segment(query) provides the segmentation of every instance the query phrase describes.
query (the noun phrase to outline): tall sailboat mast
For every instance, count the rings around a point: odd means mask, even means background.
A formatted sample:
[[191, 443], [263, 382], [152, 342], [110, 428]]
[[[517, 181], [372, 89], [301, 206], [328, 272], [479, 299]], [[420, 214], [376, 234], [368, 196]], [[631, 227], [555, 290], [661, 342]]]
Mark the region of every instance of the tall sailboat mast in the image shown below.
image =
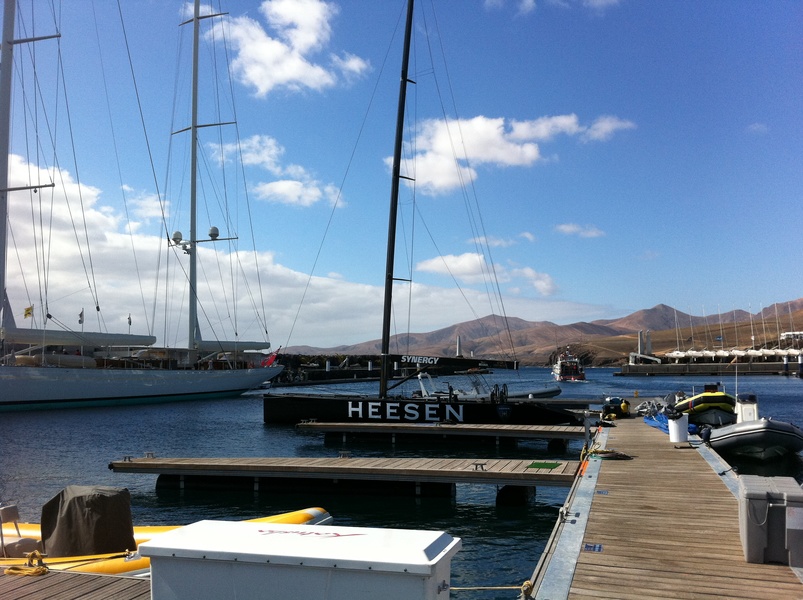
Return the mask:
[[198, 97], [199, 65], [200, 9], [200, 0], [195, 0], [193, 22], [192, 75], [191, 106], [191, 129], [190, 186], [189, 277], [189, 298], [188, 317], [189, 321], [188, 340], [188, 347], [191, 353], [190, 362], [196, 362], [200, 341], [199, 337], [197, 314], [197, 217], [196, 213], [197, 191]]
[[0, 211], [0, 295], [0, 311], [2, 318], [0, 325], [5, 326], [12, 323], [12, 315], [5, 314], [10, 308], [6, 294], [7, 234], [9, 210], [8, 203], [8, 192], [45, 187], [53, 187], [52, 183], [42, 186], [26, 186], [12, 189], [8, 188], [10, 143], [13, 59], [13, 49], [16, 44], [33, 42], [60, 37], [58, 34], [15, 40], [16, 0], [4, 0], [3, 27], [0, 54]]
[[408, 78], [408, 69], [414, 5], [414, 0], [409, 0], [407, 10], [399, 95], [392, 173], [391, 193], [389, 214], [388, 241], [386, 264], [381, 351], [382, 367], [380, 377], [379, 397], [383, 399], [387, 397], [388, 383], [392, 373], [392, 365], [390, 359], [390, 337], [394, 275], [395, 255], [396, 226], [400, 177], [400, 171], [407, 84], [411, 82]]
[[14, 36], [16, 0], [6, 0], [4, 9], [2, 41], [2, 48], [0, 52], [0, 159], [2, 163], [0, 167], [0, 293], [4, 296], [0, 297], [0, 310], [5, 320], [6, 300], [6, 271], [8, 204], [8, 159], [10, 148], [10, 130], [11, 90], [13, 66], [13, 40]]

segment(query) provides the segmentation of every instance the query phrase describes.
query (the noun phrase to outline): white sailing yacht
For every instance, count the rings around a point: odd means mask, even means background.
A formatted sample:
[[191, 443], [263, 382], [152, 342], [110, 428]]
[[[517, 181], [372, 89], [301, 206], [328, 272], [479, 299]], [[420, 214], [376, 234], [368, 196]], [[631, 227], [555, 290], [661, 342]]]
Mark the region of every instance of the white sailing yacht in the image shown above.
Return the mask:
[[[283, 367], [274, 363], [275, 355], [269, 355], [270, 342], [201, 340], [198, 315], [196, 247], [199, 242], [215, 242], [220, 234], [212, 227], [209, 240], [200, 239], [196, 230], [196, 195], [197, 131], [202, 125], [197, 122], [198, 82], [198, 39], [201, 19], [200, 2], [196, 0], [192, 19], [184, 23], [193, 27], [192, 123], [185, 130], [192, 138], [190, 186], [190, 225], [188, 238], [176, 231], [168, 242], [188, 256], [189, 331], [187, 348], [155, 348], [155, 336], [69, 330], [63, 323], [55, 324], [45, 304], [44, 328], [18, 327], [8, 293], [9, 206], [22, 197], [53, 186], [34, 181], [25, 185], [9, 182], [9, 163], [12, 158], [10, 138], [12, 85], [15, 48], [53, 37], [15, 39], [16, 0], [5, 0], [0, 65], [0, 151], [5, 157], [0, 164], [0, 287], [3, 291], [0, 336], [0, 411], [152, 403], [185, 400], [235, 397], [268, 381], [280, 373]], [[28, 318], [33, 307], [18, 307], [17, 318]]]

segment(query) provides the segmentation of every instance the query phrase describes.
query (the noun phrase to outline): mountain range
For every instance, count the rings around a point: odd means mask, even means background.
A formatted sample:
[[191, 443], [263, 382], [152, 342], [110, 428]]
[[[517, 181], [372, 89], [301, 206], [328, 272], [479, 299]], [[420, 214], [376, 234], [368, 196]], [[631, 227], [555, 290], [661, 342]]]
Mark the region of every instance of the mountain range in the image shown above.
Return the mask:
[[[425, 333], [399, 334], [391, 337], [391, 354], [413, 353], [427, 355], [452, 356], [459, 354], [478, 358], [508, 359], [514, 356], [524, 365], [546, 365], [552, 362], [557, 351], [568, 346], [589, 365], [611, 365], [626, 362], [629, 353], [637, 351], [639, 331], [649, 334], [653, 352], [659, 354], [677, 349], [776, 347], [782, 332], [795, 330], [795, 323], [803, 323], [803, 298], [772, 305], [755, 314], [740, 309], [709, 316], [693, 316], [663, 304], [637, 311], [622, 318], [560, 325], [547, 321], [528, 321], [518, 318], [492, 315]], [[287, 354], [312, 355], [380, 355], [381, 340], [373, 340], [356, 344], [325, 348], [306, 346], [287, 347], [283, 352]]]

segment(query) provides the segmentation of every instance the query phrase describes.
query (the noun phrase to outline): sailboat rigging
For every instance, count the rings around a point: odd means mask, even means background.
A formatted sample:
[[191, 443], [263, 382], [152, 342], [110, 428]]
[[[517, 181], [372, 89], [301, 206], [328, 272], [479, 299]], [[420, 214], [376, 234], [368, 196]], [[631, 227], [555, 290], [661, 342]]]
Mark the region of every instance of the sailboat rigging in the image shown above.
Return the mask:
[[[397, 218], [407, 86], [411, 83], [408, 74], [414, 11], [414, 0], [409, 0], [407, 4], [393, 160], [389, 215], [383, 311], [379, 391], [377, 395], [352, 395], [270, 392], [263, 396], [263, 418], [266, 423], [295, 423], [309, 419], [320, 421], [435, 422], [538, 424], [578, 423], [583, 420], [571, 411], [548, 405], [548, 399], [560, 394], [560, 387], [554, 384], [521, 392], [514, 396], [509, 393], [506, 385], [489, 390], [480, 390], [478, 386], [464, 392], [449, 388], [448, 392], [429, 392], [421, 382], [421, 391], [409, 398], [389, 395], [394, 361], [413, 370], [393, 387], [419, 374], [418, 366], [422, 363], [438, 363], [442, 358], [390, 354], [390, 337], [395, 263], [396, 223]], [[493, 362], [497, 366], [518, 368], [503, 361], [481, 361], [485, 363]]]
[[[0, 285], [3, 292], [0, 337], [0, 410], [15, 410], [132, 404], [233, 397], [255, 388], [279, 374], [283, 367], [266, 358], [270, 342], [202, 340], [198, 321], [197, 246], [203, 242], [223, 241], [216, 227], [211, 228], [209, 239], [199, 239], [197, 228], [196, 188], [198, 116], [198, 50], [201, 20], [221, 15], [201, 15], [200, 0], [195, 0], [193, 16], [187, 23], [193, 26], [192, 123], [187, 129], [192, 139], [190, 177], [190, 230], [188, 240], [177, 230], [171, 237], [170, 244], [180, 247], [189, 258], [188, 345], [186, 349], [170, 347], [155, 348], [156, 336], [63, 330], [44, 327], [40, 329], [17, 327], [9, 298], [7, 265], [9, 206], [16, 193], [43, 188], [41, 184], [9, 187], [12, 78], [14, 47], [58, 36], [15, 39], [16, 0], [5, 0], [0, 75], [0, 150], [7, 158], [0, 162]], [[45, 325], [53, 318], [48, 312]], [[26, 317], [33, 308], [25, 308]], [[83, 325], [83, 308], [79, 322]]]

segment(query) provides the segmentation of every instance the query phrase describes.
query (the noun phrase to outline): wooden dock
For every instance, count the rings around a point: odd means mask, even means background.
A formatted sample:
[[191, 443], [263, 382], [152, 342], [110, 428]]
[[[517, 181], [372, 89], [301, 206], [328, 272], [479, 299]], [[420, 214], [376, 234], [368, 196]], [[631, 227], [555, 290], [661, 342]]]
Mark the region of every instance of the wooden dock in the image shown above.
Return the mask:
[[[483, 459], [297, 458], [183, 459], [149, 457], [112, 462], [115, 472], [168, 474], [179, 477], [242, 477], [255, 481], [293, 478], [318, 480], [325, 479], [440, 481], [523, 486], [536, 485], [572, 486], [553, 533], [531, 579], [535, 587], [529, 598], [605, 598], [621, 600], [659, 598], [704, 598], [762, 599], [803, 598], [803, 569], [780, 565], [747, 563], [744, 558], [739, 530], [738, 501], [738, 478], [716, 454], [695, 442], [673, 445], [665, 434], [644, 424], [640, 418], [619, 420], [616, 427], [598, 430], [594, 446], [620, 451], [631, 459], [625, 460], [591, 458], [578, 473], [579, 462]], [[0, 598], [118, 598], [122, 600], [146, 600], [151, 597], [147, 580], [94, 575], [53, 572], [41, 577], [0, 576]]]
[[0, 598], [7, 600], [23, 599], [28, 600], [147, 600], [151, 600], [150, 580], [142, 578], [67, 572], [63, 571], [52, 571], [40, 576], [0, 575]]
[[159, 458], [155, 457], [133, 458], [112, 462], [109, 466], [114, 472], [152, 474], [177, 477], [181, 488], [191, 478], [246, 478], [256, 491], [269, 486], [271, 479], [285, 482], [292, 479], [373, 482], [447, 483], [467, 483], [524, 486], [571, 486], [580, 465], [579, 461], [543, 461], [503, 459], [395, 458], [352, 458], [346, 455], [336, 458]]
[[452, 423], [381, 423], [359, 422], [328, 423], [313, 421], [306, 421], [295, 425], [299, 430], [323, 433], [327, 435], [340, 435], [343, 441], [347, 441], [348, 436], [379, 436], [389, 438], [392, 443], [396, 442], [398, 436], [415, 436], [438, 437], [445, 439], [464, 437], [475, 438], [479, 437], [496, 439], [497, 445], [501, 439], [534, 439], [565, 440], [591, 438], [587, 427], [570, 425], [492, 425]]
[[733, 494], [738, 488], [738, 477], [711, 451], [697, 443], [672, 444], [667, 435], [637, 419], [617, 420], [617, 427], [601, 431], [597, 441], [629, 456], [632, 460], [590, 460], [583, 475], [573, 487], [552, 537], [532, 577], [536, 599], [593, 597], [623, 599], [670, 598], [803, 598], [802, 570], [780, 565], [746, 563], [739, 531], [738, 498]]

